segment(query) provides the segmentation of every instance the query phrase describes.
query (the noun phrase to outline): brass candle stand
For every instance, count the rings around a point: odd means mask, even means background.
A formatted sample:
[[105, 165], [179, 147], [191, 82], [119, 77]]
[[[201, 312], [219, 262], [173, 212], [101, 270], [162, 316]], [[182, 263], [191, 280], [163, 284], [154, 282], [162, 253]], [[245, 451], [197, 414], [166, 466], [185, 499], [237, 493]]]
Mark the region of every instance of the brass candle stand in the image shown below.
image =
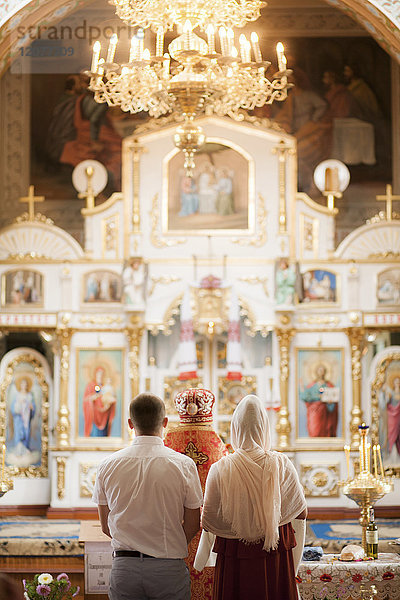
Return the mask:
[[[373, 446], [374, 468], [374, 474], [370, 471], [371, 461], [371, 446], [368, 442], [367, 438], [369, 427], [363, 423], [359, 428], [361, 441], [359, 446], [360, 458], [360, 472], [350, 480], [349, 465], [349, 447], [345, 447], [347, 459], [348, 473], [348, 480], [340, 482], [341, 487], [344, 494], [355, 502], [361, 509], [359, 521], [362, 528], [362, 546], [366, 556], [367, 552], [367, 547], [366, 534], [368, 522], [368, 514], [369, 508], [373, 507], [376, 502], [385, 495], [393, 491], [393, 482], [385, 477], [383, 467], [379, 446]], [[378, 466], [378, 451], [379, 453], [379, 469]]]

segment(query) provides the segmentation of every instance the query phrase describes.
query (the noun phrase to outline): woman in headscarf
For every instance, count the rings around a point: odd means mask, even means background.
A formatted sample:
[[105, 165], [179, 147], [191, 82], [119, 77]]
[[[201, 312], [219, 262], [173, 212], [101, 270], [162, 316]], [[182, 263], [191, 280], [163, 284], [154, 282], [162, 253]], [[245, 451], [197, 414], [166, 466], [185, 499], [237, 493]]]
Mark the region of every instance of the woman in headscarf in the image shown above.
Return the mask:
[[235, 452], [211, 466], [206, 484], [202, 524], [204, 530], [217, 534], [214, 550], [218, 554], [214, 579], [213, 600], [298, 600], [295, 577], [295, 568], [292, 550], [297, 544], [291, 522], [297, 519], [305, 519], [307, 514], [306, 501], [294, 466], [285, 454], [271, 451], [270, 427], [266, 411], [260, 400], [255, 395], [249, 395], [242, 400], [234, 412], [231, 425], [231, 442]]

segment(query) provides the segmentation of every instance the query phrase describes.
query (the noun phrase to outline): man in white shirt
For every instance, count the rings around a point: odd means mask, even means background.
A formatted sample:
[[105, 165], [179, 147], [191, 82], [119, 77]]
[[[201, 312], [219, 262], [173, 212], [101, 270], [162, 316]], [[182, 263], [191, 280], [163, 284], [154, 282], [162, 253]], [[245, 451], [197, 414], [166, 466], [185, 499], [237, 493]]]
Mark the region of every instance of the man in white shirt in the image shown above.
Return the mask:
[[131, 402], [129, 424], [136, 434], [131, 446], [111, 454], [99, 466], [92, 500], [97, 504], [103, 532], [112, 539], [113, 557], [109, 594], [110, 600], [190, 600], [190, 578], [184, 559], [187, 555], [187, 545], [200, 528], [200, 508], [202, 504], [202, 490], [194, 461], [188, 457], [163, 446], [162, 433], [168, 422], [163, 401], [152, 393], [138, 394]]

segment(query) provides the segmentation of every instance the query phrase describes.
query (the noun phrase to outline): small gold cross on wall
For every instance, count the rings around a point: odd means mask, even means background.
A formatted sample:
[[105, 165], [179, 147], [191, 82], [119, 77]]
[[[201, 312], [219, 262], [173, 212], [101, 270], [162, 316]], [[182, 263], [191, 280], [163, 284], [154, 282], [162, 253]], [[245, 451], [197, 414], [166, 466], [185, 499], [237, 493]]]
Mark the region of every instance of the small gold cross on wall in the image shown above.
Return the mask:
[[30, 184], [29, 189], [28, 196], [24, 197], [20, 197], [19, 200], [22, 203], [28, 203], [28, 208], [29, 220], [32, 221], [34, 220], [34, 206], [35, 202], [42, 202], [46, 199], [45, 198], [44, 196], [34, 196], [34, 186]]
[[377, 195], [376, 198], [379, 201], [385, 201], [386, 203], [386, 219], [389, 221], [393, 220], [392, 219], [392, 209], [393, 201], [400, 201], [400, 195], [393, 195], [392, 192], [392, 187], [389, 183], [386, 186], [386, 195]]

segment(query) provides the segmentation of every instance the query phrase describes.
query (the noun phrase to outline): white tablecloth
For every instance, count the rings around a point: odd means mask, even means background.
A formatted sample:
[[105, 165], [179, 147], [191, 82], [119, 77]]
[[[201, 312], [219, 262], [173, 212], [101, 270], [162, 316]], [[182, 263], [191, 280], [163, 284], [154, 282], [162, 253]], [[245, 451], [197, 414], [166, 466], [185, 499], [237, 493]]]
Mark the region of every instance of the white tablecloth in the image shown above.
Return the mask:
[[374, 126], [370, 123], [354, 118], [340, 118], [334, 119], [333, 128], [333, 146], [331, 158], [338, 159], [348, 165], [355, 165], [359, 164], [374, 165], [376, 162], [375, 153]]
[[378, 560], [372, 561], [350, 562], [342, 562], [338, 560], [338, 555], [326, 555], [318, 562], [301, 562], [298, 574], [300, 579], [299, 588], [302, 600], [359, 600], [360, 585], [367, 587], [374, 584], [378, 591], [375, 600], [400, 600], [400, 555], [392, 553], [379, 553]]

